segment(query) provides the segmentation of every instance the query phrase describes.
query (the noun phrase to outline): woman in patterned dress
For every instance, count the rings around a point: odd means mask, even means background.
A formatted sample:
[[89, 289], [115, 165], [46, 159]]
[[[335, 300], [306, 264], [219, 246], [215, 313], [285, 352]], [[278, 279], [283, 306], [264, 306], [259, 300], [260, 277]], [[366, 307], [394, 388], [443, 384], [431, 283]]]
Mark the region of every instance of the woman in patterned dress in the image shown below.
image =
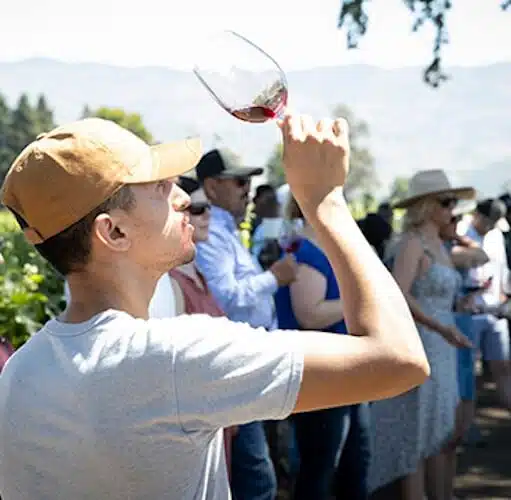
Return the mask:
[[423, 500], [425, 493], [429, 500], [451, 500], [445, 466], [446, 446], [454, 429], [456, 408], [459, 400], [456, 370], [456, 347], [471, 347], [470, 341], [455, 327], [453, 309], [460, 278], [452, 263], [439, 235], [440, 228], [448, 222], [458, 199], [475, 197], [473, 188], [452, 188], [442, 170], [419, 171], [410, 181], [409, 194], [395, 206], [407, 209], [402, 237], [397, 247], [392, 268], [394, 276], [401, 287], [416, 321], [431, 367], [431, 376], [423, 385], [401, 396], [372, 403], [371, 408], [371, 462], [369, 474], [369, 486], [374, 500]]

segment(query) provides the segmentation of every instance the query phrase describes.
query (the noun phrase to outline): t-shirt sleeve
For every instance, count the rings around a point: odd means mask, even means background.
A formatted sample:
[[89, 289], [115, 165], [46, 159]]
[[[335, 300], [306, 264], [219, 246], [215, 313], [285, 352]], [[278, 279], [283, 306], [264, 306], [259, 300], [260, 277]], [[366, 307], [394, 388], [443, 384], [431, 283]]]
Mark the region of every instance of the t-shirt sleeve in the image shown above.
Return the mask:
[[172, 332], [167, 333], [173, 337], [173, 376], [179, 417], [184, 430], [190, 432], [206, 428], [214, 429], [261, 420], [285, 419], [294, 409], [302, 378], [304, 358], [303, 350], [293, 337], [292, 332], [276, 331], [269, 333], [263, 329], [255, 329], [246, 324], [233, 322], [225, 318], [214, 318], [203, 315], [185, 315], [172, 320]]

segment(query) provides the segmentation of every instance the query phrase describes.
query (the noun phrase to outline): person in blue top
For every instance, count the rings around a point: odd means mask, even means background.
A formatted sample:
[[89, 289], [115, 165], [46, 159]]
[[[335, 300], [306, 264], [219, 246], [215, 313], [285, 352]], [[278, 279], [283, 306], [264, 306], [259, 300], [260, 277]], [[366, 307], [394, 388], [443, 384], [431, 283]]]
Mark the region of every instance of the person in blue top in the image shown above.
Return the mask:
[[[369, 412], [366, 404], [296, 414], [292, 418], [299, 460], [299, 465], [294, 490], [294, 499], [330, 499], [333, 491], [336, 498], [364, 499], [368, 497], [366, 479], [369, 462]], [[280, 288], [275, 296], [276, 310], [279, 328], [304, 330], [310, 328], [338, 334], [347, 334], [339, 288], [332, 268], [325, 254], [318, 245], [311, 226], [305, 220], [299, 244], [294, 253], [298, 266], [297, 279], [288, 286]], [[286, 217], [292, 220], [304, 218], [295, 200], [291, 196], [286, 211]]]

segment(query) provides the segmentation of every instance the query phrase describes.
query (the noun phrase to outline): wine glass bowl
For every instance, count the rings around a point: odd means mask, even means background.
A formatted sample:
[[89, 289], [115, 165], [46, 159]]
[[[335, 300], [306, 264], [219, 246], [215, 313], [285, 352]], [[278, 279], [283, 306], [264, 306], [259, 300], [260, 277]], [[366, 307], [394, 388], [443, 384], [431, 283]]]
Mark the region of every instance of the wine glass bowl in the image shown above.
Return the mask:
[[297, 219], [293, 219], [291, 220], [285, 220], [282, 224], [278, 240], [280, 247], [287, 253], [293, 253], [297, 251], [299, 247], [302, 237], [303, 224], [301, 220]]
[[236, 32], [228, 30], [220, 32], [207, 39], [204, 45], [205, 49], [201, 53], [194, 67], [193, 72], [219, 105], [232, 115], [241, 120], [253, 123], [262, 123], [282, 116], [287, 104], [288, 92], [288, 87], [285, 73], [275, 60], [259, 47], [249, 40]]

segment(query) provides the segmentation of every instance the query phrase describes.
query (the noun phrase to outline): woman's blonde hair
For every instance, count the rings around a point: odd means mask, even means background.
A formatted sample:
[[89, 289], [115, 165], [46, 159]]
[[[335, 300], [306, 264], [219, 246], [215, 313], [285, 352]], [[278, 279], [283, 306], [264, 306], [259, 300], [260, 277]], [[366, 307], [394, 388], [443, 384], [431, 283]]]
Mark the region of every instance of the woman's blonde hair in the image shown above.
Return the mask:
[[290, 192], [288, 198], [284, 211], [285, 218], [289, 220], [300, 219], [304, 219], [302, 211], [293, 195]]
[[437, 202], [434, 195], [432, 195], [421, 198], [407, 208], [406, 212], [403, 219], [403, 232], [413, 231], [419, 227], [431, 218]]

